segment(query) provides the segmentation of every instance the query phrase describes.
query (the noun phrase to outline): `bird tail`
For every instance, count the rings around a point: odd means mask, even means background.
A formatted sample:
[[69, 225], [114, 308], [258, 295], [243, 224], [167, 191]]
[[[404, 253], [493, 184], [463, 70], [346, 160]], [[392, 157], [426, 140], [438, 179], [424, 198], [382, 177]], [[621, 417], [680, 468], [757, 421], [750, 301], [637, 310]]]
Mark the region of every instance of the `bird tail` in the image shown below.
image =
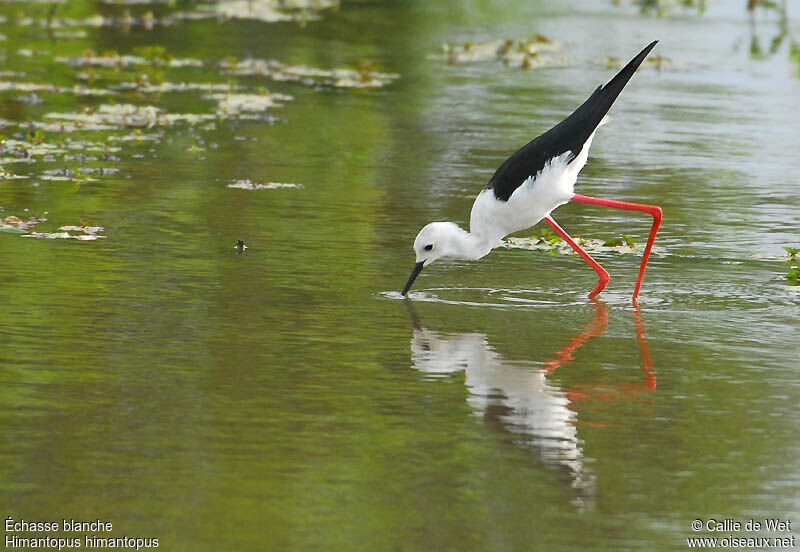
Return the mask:
[[582, 119], [588, 130], [592, 131], [605, 122], [606, 115], [621, 92], [643, 61], [659, 41], [655, 40], [649, 44], [624, 67], [606, 84], [597, 88], [594, 93], [574, 112], [576, 119]]

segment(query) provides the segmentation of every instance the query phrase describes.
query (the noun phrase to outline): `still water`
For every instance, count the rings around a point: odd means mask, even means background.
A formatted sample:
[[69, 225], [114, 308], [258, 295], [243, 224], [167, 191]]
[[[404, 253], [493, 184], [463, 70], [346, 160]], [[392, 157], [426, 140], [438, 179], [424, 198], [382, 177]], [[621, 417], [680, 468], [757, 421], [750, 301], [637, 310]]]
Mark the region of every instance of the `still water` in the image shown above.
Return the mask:
[[[746, 2], [652, 3], [584, 2], [348, 2], [282, 11], [289, 21], [268, 22], [248, 12], [226, 19], [193, 2], [69, 2], [52, 5], [5, 1], [0, 7], [2, 166], [0, 213], [8, 228], [0, 234], [0, 494], [1, 515], [37, 521], [68, 519], [113, 522], [112, 537], [156, 538], [168, 550], [683, 550], [690, 536], [791, 537], [790, 531], [692, 531], [692, 520], [800, 520], [798, 341], [800, 288], [788, 285], [785, 246], [799, 247], [800, 23], [798, 7], [746, 9]], [[613, 278], [597, 302], [587, 300], [595, 273], [578, 258], [533, 250], [499, 249], [479, 262], [434, 264], [420, 276], [408, 303], [396, 297], [414, 262], [411, 244], [420, 227], [433, 219], [467, 223], [472, 199], [508, 154], [567, 115], [625, 61], [655, 38], [657, 59], [637, 72], [597, 136], [576, 192], [663, 206], [664, 220], [636, 310], [629, 302], [640, 258], [606, 251], [596, 254]], [[555, 217], [571, 234], [602, 241], [625, 234], [646, 240], [648, 217], [575, 203], [560, 208]], [[562, 43], [543, 67], [521, 68], [497, 59], [448, 62], [441, 46], [533, 39], [537, 34]], [[251, 60], [276, 60], [287, 67], [246, 75]], [[6, 533], [4, 537], [83, 537], [88, 532]]]

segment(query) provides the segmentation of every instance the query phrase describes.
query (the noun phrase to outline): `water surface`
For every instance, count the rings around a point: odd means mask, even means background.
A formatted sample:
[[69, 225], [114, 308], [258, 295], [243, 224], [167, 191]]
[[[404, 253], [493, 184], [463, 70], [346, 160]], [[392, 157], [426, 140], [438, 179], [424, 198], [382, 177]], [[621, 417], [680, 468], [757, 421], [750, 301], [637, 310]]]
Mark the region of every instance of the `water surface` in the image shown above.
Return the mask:
[[[796, 13], [761, 8], [749, 13], [742, 1], [644, 11], [634, 4], [586, 2], [562, 6], [543, 2], [347, 3], [302, 23], [209, 18], [176, 20], [170, 25], [72, 26], [86, 34], [63, 39], [22, 18], [45, 19], [50, 5], [4, 3], [2, 81], [72, 88], [77, 84], [114, 91], [109, 97], [37, 90], [41, 103], [6, 85], [0, 106], [5, 139], [68, 145], [67, 139], [93, 143], [24, 163], [3, 158], [2, 167], [25, 179], [0, 180], [0, 217], [46, 217], [33, 230], [54, 233], [63, 225], [103, 226], [99, 240], [38, 239], [0, 232], [0, 502], [14, 518], [111, 520], [115, 536], [157, 537], [166, 550], [673, 550], [685, 548], [692, 520], [778, 517], [798, 520], [797, 355], [798, 293], [786, 283], [785, 246], [798, 246], [800, 98]], [[414, 262], [411, 244], [419, 228], [433, 219], [467, 223], [472, 199], [507, 155], [570, 112], [617, 69], [610, 57], [626, 60], [655, 38], [664, 63], [637, 72], [598, 135], [577, 186], [580, 193], [662, 205], [665, 219], [637, 309], [629, 302], [640, 260], [633, 255], [598, 254], [613, 280], [597, 302], [587, 300], [595, 273], [577, 257], [501, 248], [478, 263], [438, 263], [420, 275], [409, 304], [396, 297]], [[561, 41], [566, 65], [525, 71], [494, 60], [454, 65], [438, 58], [442, 45], [531, 38], [537, 34]], [[354, 89], [224, 73], [218, 62], [249, 57], [323, 69], [362, 67], [401, 76], [383, 87]], [[54, 113], [81, 113], [114, 102], [210, 117], [201, 121], [64, 132], [28, 126]], [[260, 87], [294, 98], [266, 111], [222, 116], [206, 91], [152, 93], [120, 86], [137, 81], [227, 85], [258, 96]], [[573, 235], [605, 240], [626, 233], [645, 240], [648, 217], [577, 204], [559, 208], [555, 217]], [[155, 44], [175, 58], [202, 60], [203, 67], [98, 69], [92, 82], [57, 56], [81, 58], [87, 50], [132, 54]], [[197, 11], [194, 3], [138, 5], [68, 2], [54, 16], [82, 20], [96, 13], [142, 19]], [[303, 187], [245, 190], [227, 187], [246, 178], [257, 183], [298, 183]], [[67, 180], [42, 178], [58, 168]]]

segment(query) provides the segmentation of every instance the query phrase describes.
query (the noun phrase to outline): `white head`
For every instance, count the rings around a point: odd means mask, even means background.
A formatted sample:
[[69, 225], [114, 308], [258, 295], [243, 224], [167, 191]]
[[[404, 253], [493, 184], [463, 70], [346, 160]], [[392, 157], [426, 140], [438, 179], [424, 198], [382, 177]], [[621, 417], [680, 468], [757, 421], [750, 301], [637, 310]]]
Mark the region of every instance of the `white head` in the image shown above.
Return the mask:
[[414, 249], [416, 256], [416, 264], [402, 293], [406, 295], [422, 269], [440, 258], [477, 258], [470, 254], [470, 234], [452, 222], [432, 222], [421, 229], [414, 242]]

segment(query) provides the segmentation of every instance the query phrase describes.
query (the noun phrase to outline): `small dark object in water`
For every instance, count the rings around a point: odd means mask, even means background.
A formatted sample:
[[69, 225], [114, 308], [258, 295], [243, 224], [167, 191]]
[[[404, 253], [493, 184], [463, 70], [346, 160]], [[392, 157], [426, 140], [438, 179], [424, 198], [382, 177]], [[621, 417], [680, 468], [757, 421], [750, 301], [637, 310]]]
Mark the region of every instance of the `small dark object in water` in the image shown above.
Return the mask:
[[240, 255], [241, 254], [247, 249], [247, 245], [241, 240], [237, 240], [237, 245], [236, 243], [235, 247]]

